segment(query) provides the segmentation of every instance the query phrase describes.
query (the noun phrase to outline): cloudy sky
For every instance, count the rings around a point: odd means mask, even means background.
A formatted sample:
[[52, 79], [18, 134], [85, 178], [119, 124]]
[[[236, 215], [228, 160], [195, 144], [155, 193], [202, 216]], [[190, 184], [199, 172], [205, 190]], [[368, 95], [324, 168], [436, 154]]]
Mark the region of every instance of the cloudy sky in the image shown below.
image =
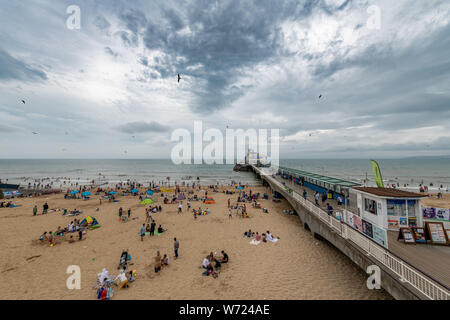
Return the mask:
[[[202, 120], [204, 128], [279, 128], [281, 137], [280, 155], [284, 158], [383, 158], [409, 156], [450, 154], [450, 0], [271, 0], [186, 0], [182, 1], [56, 0], [0, 1], [0, 158], [169, 158], [174, 143], [170, 141], [171, 133], [179, 127], [193, 131], [193, 120]], [[71, 4], [80, 7], [80, 29], [67, 28], [67, 21], [73, 24], [67, 9]], [[178, 72], [183, 80], [177, 82]]]

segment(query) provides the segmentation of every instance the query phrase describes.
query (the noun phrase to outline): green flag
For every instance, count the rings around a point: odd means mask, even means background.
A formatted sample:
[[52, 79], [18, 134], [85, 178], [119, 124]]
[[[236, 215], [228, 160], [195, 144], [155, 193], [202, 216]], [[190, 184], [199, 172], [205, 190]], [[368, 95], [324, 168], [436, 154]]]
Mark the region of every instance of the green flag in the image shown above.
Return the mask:
[[371, 160], [373, 174], [374, 174], [375, 181], [377, 185], [378, 188], [384, 188], [381, 172], [380, 168], [378, 164], [375, 160]]

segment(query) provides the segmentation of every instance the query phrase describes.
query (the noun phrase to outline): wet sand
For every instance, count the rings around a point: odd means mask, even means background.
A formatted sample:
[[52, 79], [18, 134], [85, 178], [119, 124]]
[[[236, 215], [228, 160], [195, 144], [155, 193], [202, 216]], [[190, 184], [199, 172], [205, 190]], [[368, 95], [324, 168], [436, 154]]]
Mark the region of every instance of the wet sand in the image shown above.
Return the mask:
[[[119, 203], [98, 202], [99, 196], [92, 196], [92, 200], [65, 200], [63, 194], [13, 200], [22, 207], [0, 209], [0, 244], [2, 255], [0, 266], [0, 299], [96, 299], [96, 290], [92, 287], [96, 284], [97, 276], [105, 267], [112, 275], [116, 275], [122, 249], [128, 249], [137, 272], [137, 279], [129, 288], [120, 290], [115, 287], [113, 299], [329, 299], [393, 299], [383, 290], [369, 290], [366, 286], [367, 275], [336, 249], [327, 243], [314, 239], [311, 233], [303, 228], [298, 217], [284, 214], [282, 209], [289, 209], [290, 205], [284, 200], [280, 203], [275, 203], [270, 200], [258, 200], [269, 211], [268, 215], [246, 204], [252, 218], [242, 219], [235, 216], [228, 218], [227, 199], [236, 202], [238, 196], [208, 192], [216, 200], [216, 204], [206, 205], [199, 202], [191, 202], [193, 207], [210, 208], [211, 214], [194, 219], [191, 211], [186, 213], [186, 199], [183, 203], [183, 214], [177, 214], [177, 204], [164, 205], [160, 196], [156, 204], [163, 207], [162, 212], [152, 215], [158, 224], [169, 230], [160, 236], [140, 238], [139, 230], [145, 219], [145, 207], [139, 203], [138, 197], [128, 196], [118, 196]], [[51, 247], [47, 243], [40, 244], [38, 238], [45, 231], [55, 231], [58, 226], [66, 227], [74, 217], [66, 217], [60, 212], [41, 215], [42, 206], [46, 201], [51, 208], [80, 209], [84, 211], [77, 219], [90, 215], [97, 218], [101, 227], [95, 230], [89, 230], [85, 240], [72, 243], [63, 242]], [[208, 252], [226, 250], [231, 261], [224, 265], [217, 279], [202, 276], [203, 269], [198, 269]], [[256, 246], [249, 244], [250, 240], [243, 238], [243, 232], [249, 229], [262, 233], [268, 230], [282, 239], [276, 243], [262, 243]], [[69, 265], [78, 265], [81, 269], [81, 290], [68, 290], [66, 286], [67, 275], [66, 270]], [[170, 266], [155, 275], [152, 262], [157, 250], [170, 256]], [[118, 221], [118, 208], [132, 209], [131, 218], [139, 218], [125, 223]], [[173, 237], [180, 240], [179, 259], [173, 259]], [[250, 187], [254, 193], [270, 192], [262, 187]], [[39, 210], [37, 217], [32, 215], [32, 208], [37, 203]], [[197, 191], [199, 197], [204, 193]]]

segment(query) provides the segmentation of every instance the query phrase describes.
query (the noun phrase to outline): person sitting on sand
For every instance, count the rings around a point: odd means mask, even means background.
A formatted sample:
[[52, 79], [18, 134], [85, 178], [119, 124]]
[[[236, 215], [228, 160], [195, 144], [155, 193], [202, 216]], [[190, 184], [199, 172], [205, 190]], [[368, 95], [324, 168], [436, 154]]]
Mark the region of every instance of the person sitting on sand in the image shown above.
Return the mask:
[[64, 234], [64, 231], [59, 225], [56, 232], [56, 235], [61, 236]]
[[48, 239], [51, 246], [55, 244], [55, 237], [52, 231], [49, 232], [49, 237]]
[[202, 275], [207, 276], [212, 273], [214, 272], [213, 266], [210, 264], [212, 263], [208, 263], [208, 264], [205, 269], [207, 270], [203, 272]]
[[146, 232], [150, 232], [150, 224], [147, 223], [145, 230]]
[[228, 263], [229, 261], [229, 257], [227, 253], [222, 250], [221, 252], [222, 256], [221, 263]]
[[256, 241], [260, 241], [261, 239], [261, 237], [258, 232], [256, 232], [255, 239]]
[[40, 237], [40, 241], [44, 241], [48, 240], [47, 233], [48, 232], [44, 232]]
[[214, 259], [215, 264], [214, 269], [217, 271], [221, 269], [221, 264], [219, 260], [220, 259]]
[[164, 254], [164, 255], [161, 262], [162, 266], [168, 266], [169, 264], [169, 259], [167, 255], [168, 254]]
[[204, 269], [208, 269], [207, 268], [210, 263], [208, 256], [206, 257], [205, 257], [203, 261], [202, 266]]
[[166, 229], [163, 229], [161, 225], [159, 225], [158, 230], [157, 230], [159, 234], [160, 234], [166, 231]]

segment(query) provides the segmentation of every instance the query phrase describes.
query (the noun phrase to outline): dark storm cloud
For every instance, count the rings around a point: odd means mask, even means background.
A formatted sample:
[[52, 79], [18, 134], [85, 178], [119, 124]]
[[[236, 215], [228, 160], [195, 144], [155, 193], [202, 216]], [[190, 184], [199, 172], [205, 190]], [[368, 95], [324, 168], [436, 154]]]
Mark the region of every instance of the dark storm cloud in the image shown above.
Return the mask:
[[139, 121], [137, 122], [132, 122], [116, 127], [116, 129], [124, 133], [132, 134], [137, 133], [158, 132], [167, 132], [170, 128], [170, 127], [160, 124], [157, 122], [153, 121], [149, 122]]
[[[199, 112], [216, 110], [228, 106], [235, 100], [242, 95], [246, 87], [239, 86], [234, 83], [242, 74], [244, 68], [248, 68], [277, 55], [282, 42], [282, 36], [279, 25], [288, 16], [298, 18], [309, 13], [311, 9], [307, 1], [305, 7], [297, 1], [284, 1], [280, 2], [268, 1], [211, 1], [201, 0], [192, 2], [182, 11], [183, 15], [172, 8], [163, 10], [161, 18], [157, 20], [148, 20], [136, 12], [120, 15], [121, 19], [128, 28], [126, 32], [137, 36], [140, 28], [145, 25], [145, 30], [142, 35], [145, 46], [149, 49], [162, 51], [168, 58], [156, 61], [152, 67], [164, 78], [172, 77], [178, 73], [194, 78], [202, 84], [194, 91], [196, 98], [192, 106], [194, 110]], [[203, 68], [189, 71], [188, 67], [199, 65]], [[124, 40], [127, 45], [130, 41], [128, 36]], [[183, 60], [177, 60], [176, 57], [183, 57]]]
[[13, 57], [6, 52], [0, 49], [0, 79], [7, 80], [35, 81], [43, 80], [47, 80], [47, 76], [46, 73], [36, 68], [30, 66], [24, 62], [20, 60]]

